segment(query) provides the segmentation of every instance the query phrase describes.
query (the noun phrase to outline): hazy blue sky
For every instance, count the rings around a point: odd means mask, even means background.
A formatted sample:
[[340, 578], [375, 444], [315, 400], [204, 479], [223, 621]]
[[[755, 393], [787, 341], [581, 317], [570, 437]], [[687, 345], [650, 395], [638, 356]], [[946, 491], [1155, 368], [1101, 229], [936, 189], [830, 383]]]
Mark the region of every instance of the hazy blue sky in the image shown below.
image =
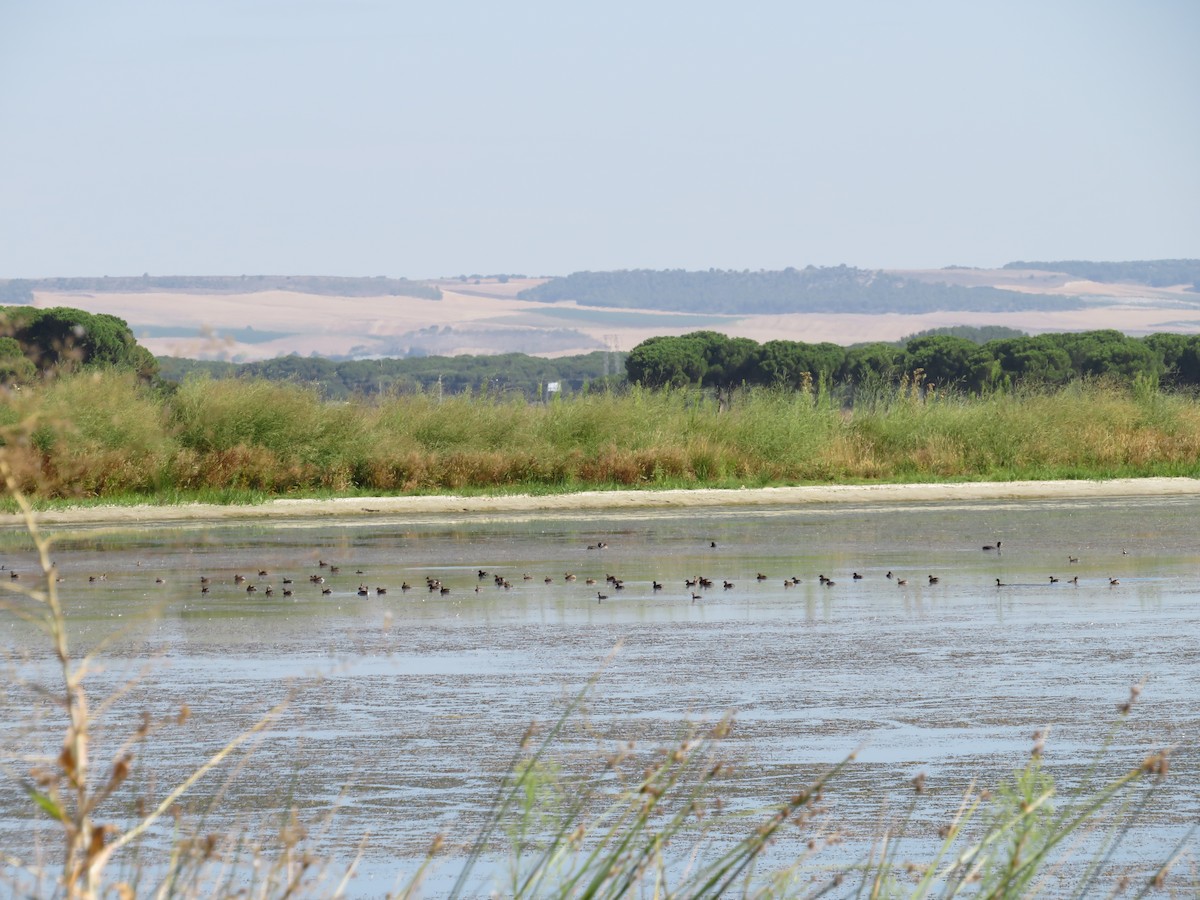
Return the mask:
[[290, 273], [429, 276], [502, 272], [545, 274], [613, 268], [774, 268], [845, 263], [867, 267], [983, 266], [1030, 258], [1121, 259], [1200, 256], [1200, 1], [1015, 0], [884, 2], [536, 2], [223, 0], [0, 0], [0, 276]]

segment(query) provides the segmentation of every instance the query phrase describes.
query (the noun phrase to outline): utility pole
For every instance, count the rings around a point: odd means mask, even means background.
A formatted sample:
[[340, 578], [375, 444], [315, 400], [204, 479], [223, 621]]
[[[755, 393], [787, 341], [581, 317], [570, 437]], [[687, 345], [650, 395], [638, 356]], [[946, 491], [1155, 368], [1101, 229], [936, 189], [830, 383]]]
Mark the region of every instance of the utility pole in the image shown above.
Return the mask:
[[606, 378], [610, 375], [617, 374], [619, 347], [619, 336], [615, 334], [608, 334], [604, 336], [605, 345], [604, 374]]

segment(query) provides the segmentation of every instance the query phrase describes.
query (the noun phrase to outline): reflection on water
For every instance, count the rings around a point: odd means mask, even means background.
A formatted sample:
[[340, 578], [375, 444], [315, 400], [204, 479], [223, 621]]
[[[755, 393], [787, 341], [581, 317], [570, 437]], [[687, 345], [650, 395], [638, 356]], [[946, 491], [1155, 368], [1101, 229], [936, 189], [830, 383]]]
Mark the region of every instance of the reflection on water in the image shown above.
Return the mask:
[[[191, 720], [156, 736], [143, 752], [144, 779], [164, 787], [289, 695], [291, 707], [232, 780], [206, 782], [193, 793], [197, 807], [220, 790], [222, 809], [247, 816], [294, 805], [314, 816], [338, 806], [330, 845], [348, 860], [361, 833], [370, 832], [361, 892], [381, 893], [438, 831], [469, 842], [530, 720], [548, 721], [620, 645], [563, 748], [602, 752], [622, 741], [657, 744], [676, 740], [690, 722], [712, 722], [734, 709], [737, 723], [725, 751], [742, 764], [728, 794], [745, 808], [766, 807], [854, 750], [858, 760], [830, 795], [827, 825], [845, 830], [852, 845], [870, 840], [886, 795], [927, 771], [932, 794], [929, 821], [953, 808], [971, 779], [990, 786], [1025, 762], [1034, 730], [1050, 728], [1046, 758], [1060, 784], [1080, 777], [1132, 684], [1146, 678], [1144, 699], [1100, 765], [1111, 776], [1137, 764], [1151, 747], [1174, 744], [1170, 796], [1150, 812], [1131, 844], [1162, 854], [1153, 837], [1197, 820], [1198, 622], [1200, 615], [1199, 501], [1158, 499], [673, 512], [497, 520], [481, 517], [356, 520], [80, 532], [63, 538], [56, 553], [78, 650], [87, 650], [119, 631], [92, 686], [97, 693], [147, 670], [96, 737], [117, 741], [146, 708], [160, 716], [187, 703]], [[3, 645], [12, 662], [1, 711], [8, 764], [32, 742], [52, 746], [60, 729], [47, 712], [31, 721], [31, 696], [14, 679], [50, 674], [49, 648], [16, 618], [2, 617]], [[29, 804], [10, 776], [0, 788], [0, 844], [30, 850]], [[34, 575], [33, 559], [16, 534], [5, 536], [5, 564]], [[697, 575], [713, 580], [711, 587], [685, 587]], [[427, 589], [427, 578], [439, 580], [449, 593]], [[1001, 539], [1003, 553], [981, 550]]]

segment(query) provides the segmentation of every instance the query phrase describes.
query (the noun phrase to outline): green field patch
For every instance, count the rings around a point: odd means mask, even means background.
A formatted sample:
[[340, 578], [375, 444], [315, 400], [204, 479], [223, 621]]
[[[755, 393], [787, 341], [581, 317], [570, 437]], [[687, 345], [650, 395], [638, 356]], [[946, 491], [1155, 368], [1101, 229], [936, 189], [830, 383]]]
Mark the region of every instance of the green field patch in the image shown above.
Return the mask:
[[231, 339], [239, 343], [258, 344], [294, 336], [295, 332], [266, 331], [248, 327], [237, 329], [211, 329], [189, 326], [137, 326], [136, 333], [141, 338], [166, 338]]

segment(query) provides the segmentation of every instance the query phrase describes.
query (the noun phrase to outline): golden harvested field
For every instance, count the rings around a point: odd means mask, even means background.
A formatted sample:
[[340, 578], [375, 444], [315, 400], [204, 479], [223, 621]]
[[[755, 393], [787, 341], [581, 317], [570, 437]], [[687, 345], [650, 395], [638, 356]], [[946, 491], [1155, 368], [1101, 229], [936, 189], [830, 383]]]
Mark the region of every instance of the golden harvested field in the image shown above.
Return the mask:
[[1061, 276], [990, 270], [939, 270], [905, 275], [968, 284], [989, 284], [1019, 291], [1086, 296], [1090, 305], [1078, 310], [1050, 312], [883, 314], [700, 315], [581, 307], [569, 302], [547, 304], [518, 300], [516, 293], [541, 281], [528, 278], [465, 284], [457, 280], [440, 282], [442, 301], [403, 297], [331, 297], [279, 291], [243, 294], [154, 293], [37, 293], [37, 306], [71, 306], [124, 318], [144, 345], [157, 355], [248, 361], [288, 354], [371, 357], [404, 355], [415, 349], [430, 355], [517, 352], [556, 357], [605, 349], [629, 350], [648, 337], [708, 329], [761, 341], [778, 339], [847, 344], [877, 340], [892, 340], [931, 328], [958, 325], [1003, 325], [1032, 333], [1112, 328], [1134, 335], [1163, 331], [1200, 332], [1200, 308], [1182, 290], [1071, 281]]

